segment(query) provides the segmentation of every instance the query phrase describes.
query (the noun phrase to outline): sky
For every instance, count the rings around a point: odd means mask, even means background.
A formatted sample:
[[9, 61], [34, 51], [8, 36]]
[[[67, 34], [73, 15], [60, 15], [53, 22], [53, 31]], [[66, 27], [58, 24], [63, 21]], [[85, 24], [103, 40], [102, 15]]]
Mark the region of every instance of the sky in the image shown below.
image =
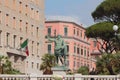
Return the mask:
[[79, 20], [80, 24], [86, 25], [85, 26], [85, 27], [89, 27], [90, 25], [94, 24], [94, 21], [91, 15], [91, 14], [96, 8], [103, 0], [45, 0], [45, 16], [69, 16], [75, 18], [77, 18]]

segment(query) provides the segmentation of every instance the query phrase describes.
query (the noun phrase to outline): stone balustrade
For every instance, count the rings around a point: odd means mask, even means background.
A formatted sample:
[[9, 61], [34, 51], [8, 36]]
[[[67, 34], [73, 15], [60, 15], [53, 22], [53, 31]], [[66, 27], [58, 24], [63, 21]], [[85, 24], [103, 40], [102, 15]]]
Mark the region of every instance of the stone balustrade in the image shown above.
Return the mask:
[[54, 77], [60, 77], [61, 79], [62, 80], [91, 80], [93, 77], [93, 80], [120, 80], [120, 75], [83, 75], [79, 74], [71, 75], [63, 75], [65, 76], [59, 75], [11, 75], [1, 74], [0, 76], [0, 80], [55, 80]]

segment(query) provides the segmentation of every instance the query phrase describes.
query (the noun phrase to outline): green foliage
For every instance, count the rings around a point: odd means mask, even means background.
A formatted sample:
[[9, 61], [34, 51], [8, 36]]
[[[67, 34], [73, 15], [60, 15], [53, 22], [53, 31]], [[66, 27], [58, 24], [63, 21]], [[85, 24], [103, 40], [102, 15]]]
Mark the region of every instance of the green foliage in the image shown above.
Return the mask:
[[53, 78], [51, 79], [56, 80], [63, 80], [63, 76], [61, 75], [53, 75]]
[[[1, 64], [3, 59], [4, 63], [3, 63], [1, 67], [0, 65], [1, 74], [2, 72], [3, 71], [3, 74], [20, 74], [20, 71], [17, 70], [12, 68], [12, 64], [11, 63], [8, 59], [8, 57], [2, 56], [0, 54], [0, 64]], [[2, 70], [2, 69], [3, 69], [4, 70]]]
[[120, 23], [120, 0], [104, 0], [96, 9], [92, 14], [92, 16], [94, 19], [95, 20], [103, 20], [112, 21], [116, 23]]
[[89, 68], [86, 66], [82, 66], [78, 69], [77, 73], [82, 73], [80, 74], [85, 75], [89, 74]]
[[106, 40], [110, 39], [114, 37], [113, 24], [109, 22], [99, 22], [101, 23], [97, 23], [91, 26], [86, 29], [86, 36], [92, 38], [96, 38], [97, 37], [101, 39]]
[[102, 54], [102, 55], [99, 59], [98, 57], [96, 64], [97, 70], [99, 74], [109, 75], [112, 74], [110, 75], [117, 74], [118, 74], [120, 70], [120, 53], [113, 54], [109, 54], [106, 53]]
[[74, 73], [73, 74], [72, 70], [68, 69], [66, 72], [67, 75], [73, 75]]
[[[101, 58], [98, 59], [96, 65], [97, 63], [97, 70], [99, 73], [100, 74], [117, 74], [120, 69], [119, 70], [120, 64], [119, 57], [120, 58], [118, 54], [110, 54], [114, 51], [116, 51], [116, 52], [120, 50], [119, 44], [120, 44], [119, 38], [120, 40], [120, 38], [116, 36], [116, 39], [115, 37], [113, 29], [112, 30], [113, 24], [117, 24], [119, 27], [120, 21], [120, 0], [104, 0], [96, 9], [92, 14], [92, 18], [93, 17], [95, 21], [96, 21], [101, 23], [98, 23], [89, 27], [88, 29], [87, 27], [86, 36], [87, 36], [91, 38], [95, 38], [96, 39], [98, 43], [100, 43], [100, 47], [103, 49], [100, 51], [107, 52], [103, 54]], [[103, 42], [99, 42], [97, 39], [99, 38]], [[119, 29], [118, 34], [120, 31]], [[103, 22], [106, 21], [108, 22]], [[119, 62], [117, 62], [118, 60]], [[109, 23], [110, 22], [112, 23]]]
[[[115, 33], [113, 29], [113, 24], [109, 22], [99, 22], [101, 23], [97, 23], [91, 26], [86, 29], [86, 33], [85, 33], [87, 37], [91, 38], [95, 38], [97, 42], [97, 44], [98, 42], [101, 47], [101, 49], [97, 49], [102, 53], [104, 52], [108, 53], [112, 53], [114, 51], [118, 52], [116, 51], [120, 50], [120, 47], [117, 45], [120, 44], [120, 41], [115, 38], [115, 34], [113, 33]], [[120, 32], [120, 30], [117, 31]], [[101, 39], [101, 41], [98, 40]]]
[[51, 68], [56, 65], [55, 62], [55, 56], [52, 54], [45, 54], [42, 58], [42, 64], [40, 66], [40, 70], [44, 70], [43, 71], [46, 75], [48, 71], [48, 75], [50, 71], [51, 74]]

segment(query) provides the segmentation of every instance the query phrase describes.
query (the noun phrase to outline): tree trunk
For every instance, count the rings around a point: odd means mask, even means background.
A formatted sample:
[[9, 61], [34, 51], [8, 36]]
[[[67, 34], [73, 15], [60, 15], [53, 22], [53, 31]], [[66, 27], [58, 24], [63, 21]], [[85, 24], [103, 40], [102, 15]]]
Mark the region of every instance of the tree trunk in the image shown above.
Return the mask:
[[107, 68], [109, 72], [111, 75], [115, 75], [115, 73], [113, 71], [112, 66], [108, 65]]

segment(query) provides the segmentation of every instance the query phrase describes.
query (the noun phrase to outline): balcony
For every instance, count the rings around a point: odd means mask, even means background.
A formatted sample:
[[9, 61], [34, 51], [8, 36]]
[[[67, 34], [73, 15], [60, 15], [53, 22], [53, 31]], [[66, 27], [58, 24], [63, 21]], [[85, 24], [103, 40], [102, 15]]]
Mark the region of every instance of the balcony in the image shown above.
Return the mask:
[[17, 55], [26, 57], [26, 54], [24, 50], [19, 49], [12, 47], [9, 45], [3, 47], [5, 48], [7, 53], [9, 54], [10, 53]]

